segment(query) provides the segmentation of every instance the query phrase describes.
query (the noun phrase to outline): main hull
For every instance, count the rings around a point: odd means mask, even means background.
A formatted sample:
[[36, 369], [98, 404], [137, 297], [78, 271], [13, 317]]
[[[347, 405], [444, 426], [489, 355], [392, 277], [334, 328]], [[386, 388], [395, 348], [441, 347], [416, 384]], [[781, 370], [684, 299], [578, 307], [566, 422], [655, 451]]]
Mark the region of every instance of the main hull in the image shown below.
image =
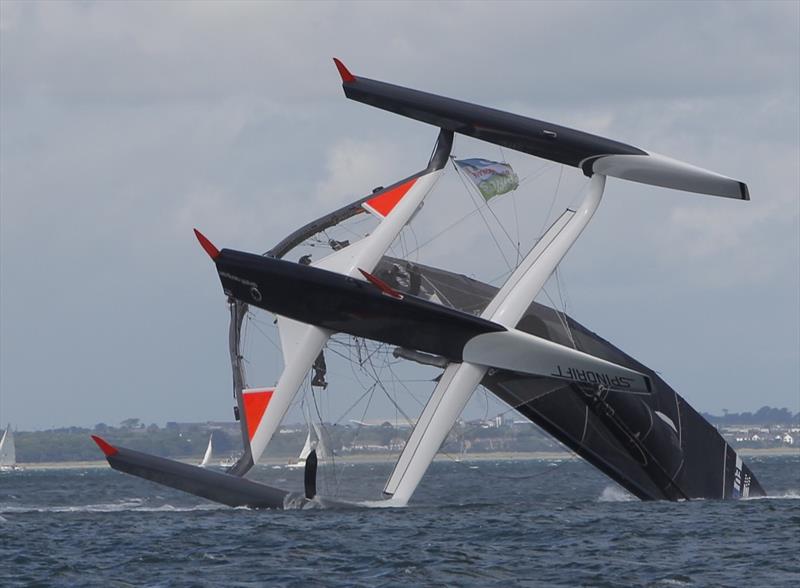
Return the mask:
[[[713, 426], [655, 372], [573, 319], [541, 304], [532, 303], [517, 326], [519, 330], [565, 345], [572, 345], [589, 354], [647, 375], [653, 384], [649, 394], [608, 391], [598, 396], [597, 387], [501, 370], [492, 370], [481, 382], [487, 389], [636, 496], [643, 500], [728, 499], [765, 495], [764, 490], [753, 473]], [[391, 281], [399, 266], [405, 272], [417, 272], [423, 284], [453, 307], [479, 313], [494, 297], [497, 288], [459, 274], [387, 257], [377, 268], [378, 275], [390, 281], [391, 286], [403, 290], [409, 279]]]

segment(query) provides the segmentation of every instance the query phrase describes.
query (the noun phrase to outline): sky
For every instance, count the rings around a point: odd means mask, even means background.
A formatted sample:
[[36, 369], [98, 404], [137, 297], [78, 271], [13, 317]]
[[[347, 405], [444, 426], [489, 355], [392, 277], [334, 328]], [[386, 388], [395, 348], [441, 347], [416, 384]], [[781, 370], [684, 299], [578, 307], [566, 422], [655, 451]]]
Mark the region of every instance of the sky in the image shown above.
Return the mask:
[[[191, 233], [198, 226], [219, 246], [262, 252], [302, 224], [424, 166], [436, 135], [434, 128], [344, 99], [332, 56], [341, 58], [355, 74], [467, 100], [607, 136], [745, 181], [750, 187], [751, 202], [689, 194], [610, 179], [601, 208], [558, 272], [572, 316], [656, 370], [699, 411], [752, 411], [765, 404], [800, 411], [800, 10], [798, 2], [664, 3], [541, 2], [525, 3], [408, 3], [15, 2], [0, 2], [0, 422], [26, 429], [119, 422], [133, 416], [146, 422], [230, 420], [232, 399], [227, 344], [227, 306], [214, 270]], [[586, 183], [579, 173], [552, 165], [536, 190], [496, 204], [530, 244], [550, 213], [560, 212]], [[478, 224], [430, 247], [420, 260], [489, 279], [499, 263], [492, 248], [475, 246]], [[459, 186], [452, 173], [432, 196], [428, 230], [452, 213]], [[526, 174], [540, 163], [459, 138], [454, 151], [460, 156], [506, 158]], [[358, 392], [346, 389], [329, 403], [348, 405]]]

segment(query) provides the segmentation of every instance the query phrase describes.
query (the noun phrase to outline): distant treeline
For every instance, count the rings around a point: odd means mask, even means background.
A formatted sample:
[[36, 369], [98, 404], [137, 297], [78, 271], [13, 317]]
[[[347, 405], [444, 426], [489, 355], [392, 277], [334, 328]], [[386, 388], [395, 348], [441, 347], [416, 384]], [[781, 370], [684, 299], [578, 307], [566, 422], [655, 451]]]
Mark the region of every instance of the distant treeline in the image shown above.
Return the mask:
[[[113, 445], [117, 445], [156, 455], [181, 459], [201, 459], [213, 431], [213, 449], [214, 461], [241, 454], [242, 442], [237, 423], [168, 423], [165, 428], [153, 424], [146, 426], [137, 419], [128, 419], [116, 427], [101, 422], [93, 428], [71, 427], [31, 432], [18, 431], [15, 436], [18, 462], [94, 461], [103, 459], [103, 455], [92, 440], [91, 435], [100, 435]], [[560, 448], [557, 443], [533, 426], [514, 427], [508, 426], [487, 428], [474, 425], [455, 426], [442, 450], [450, 453], [498, 451], [551, 451]], [[338, 455], [389, 452], [399, 452], [410, 432], [409, 428], [397, 428], [387, 422], [378, 426], [328, 425], [324, 426], [325, 444]], [[285, 429], [276, 434], [264, 456], [289, 460], [299, 454], [307, 435], [306, 425], [298, 425], [293, 429]]]
[[779, 425], [800, 424], [800, 412], [793, 414], [786, 408], [774, 408], [767, 406], [763, 406], [754, 413], [749, 412], [735, 413], [726, 412], [721, 416], [712, 415], [707, 413], [702, 413], [702, 416], [707, 419], [710, 423], [720, 425], [745, 425], [749, 424], [758, 425]]
[[[72, 427], [30, 432], [19, 431], [15, 435], [18, 462], [89, 461], [103, 459], [103, 455], [92, 440], [90, 435], [99, 435], [113, 444], [159, 455], [180, 458], [187, 458], [203, 454], [208, 442], [208, 429], [182, 430], [161, 428], [156, 425], [131, 427], [127, 426], [113, 427], [100, 423], [93, 428]], [[214, 436], [215, 453], [220, 456], [239, 451], [241, 447], [241, 439], [232, 437], [223, 431], [215, 431]]]
[[[238, 456], [242, 449], [242, 440], [237, 423], [168, 423], [166, 427], [145, 424], [132, 417], [115, 426], [99, 423], [92, 428], [70, 427], [34, 432], [17, 431], [15, 435], [18, 462], [90, 461], [103, 459], [103, 455], [91, 439], [91, 435], [100, 435], [112, 444], [166, 457], [199, 461], [213, 432], [214, 460]], [[560, 445], [533, 425], [505, 424], [499, 427], [470, 423], [455, 426], [441, 450], [448, 453], [477, 453], [494, 451], [513, 452], [549, 451], [561, 449]], [[397, 428], [388, 422], [378, 426], [328, 425], [324, 426], [325, 444], [338, 455], [390, 452], [398, 453], [410, 433], [410, 428]], [[722, 416], [703, 414], [714, 425], [791, 425], [800, 423], [800, 413], [794, 415], [786, 408], [779, 409], [766, 406], [755, 412], [727, 413]], [[304, 424], [279, 431], [271, 442], [264, 456], [289, 460], [299, 454], [308, 433]]]

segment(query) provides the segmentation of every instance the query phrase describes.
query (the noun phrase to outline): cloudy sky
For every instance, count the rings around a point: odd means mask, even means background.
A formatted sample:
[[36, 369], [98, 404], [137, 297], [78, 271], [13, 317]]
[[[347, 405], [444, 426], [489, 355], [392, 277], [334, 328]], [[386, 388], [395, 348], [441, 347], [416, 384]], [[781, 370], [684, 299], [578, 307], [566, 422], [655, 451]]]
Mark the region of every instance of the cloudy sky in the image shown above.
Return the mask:
[[[436, 129], [346, 100], [330, 57], [340, 57], [354, 73], [496, 107], [587, 130], [675, 157], [747, 182], [753, 199], [748, 203], [609, 180], [603, 207], [560, 269], [571, 315], [659, 372], [700, 411], [753, 410], [765, 404], [800, 410], [800, 239], [798, 226], [800, 191], [800, 16], [798, 3], [452, 3], [410, 4], [374, 3], [0, 2], [0, 420], [24, 429], [117, 422], [131, 416], [147, 422], [229, 420], [231, 408], [226, 306], [217, 278], [190, 231], [197, 225], [219, 245], [261, 252], [303, 223], [425, 165]], [[523, 233], [531, 240], [540, 229], [552, 201], [562, 211], [584, 179], [554, 165], [537, 191], [514, 198], [539, 202], [539, 218], [520, 214]], [[470, 248], [473, 238], [463, 231], [422, 259], [486, 278], [496, 260]], [[497, 148], [457, 142], [457, 155], [499, 158]], [[431, 198], [452, 203], [459, 184], [444, 184]]]

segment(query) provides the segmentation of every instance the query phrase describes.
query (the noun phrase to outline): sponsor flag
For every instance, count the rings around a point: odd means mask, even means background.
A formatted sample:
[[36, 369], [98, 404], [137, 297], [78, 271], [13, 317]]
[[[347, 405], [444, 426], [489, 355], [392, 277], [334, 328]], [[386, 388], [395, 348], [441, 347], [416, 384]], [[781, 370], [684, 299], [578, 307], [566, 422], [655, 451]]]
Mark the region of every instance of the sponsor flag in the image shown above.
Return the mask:
[[512, 191], [519, 186], [519, 180], [517, 175], [509, 164], [501, 163], [478, 158], [454, 160], [455, 164], [470, 178], [486, 201], [496, 196]]

